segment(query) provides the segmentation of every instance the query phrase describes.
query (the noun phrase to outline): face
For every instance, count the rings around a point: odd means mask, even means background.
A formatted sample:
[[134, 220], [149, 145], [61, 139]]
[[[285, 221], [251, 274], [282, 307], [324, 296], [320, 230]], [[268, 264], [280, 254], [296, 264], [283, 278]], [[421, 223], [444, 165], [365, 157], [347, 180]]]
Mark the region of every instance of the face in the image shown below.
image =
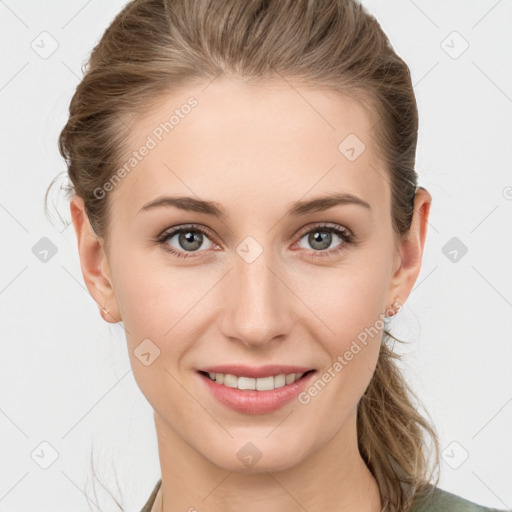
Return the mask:
[[[254, 85], [218, 78], [209, 85], [201, 84], [168, 95], [133, 126], [131, 145], [138, 160], [108, 195], [112, 207], [108, 246], [96, 245], [96, 259], [92, 258], [93, 237], [82, 237], [81, 256], [85, 273], [97, 263], [100, 271], [89, 275], [90, 291], [101, 306], [106, 300], [110, 321], [123, 320], [135, 380], [154, 410], [160, 434], [190, 447], [196, 454], [215, 465], [235, 472], [291, 468], [320, 450], [339, 433], [353, 428], [357, 405], [371, 379], [380, 350], [383, 316], [396, 296], [406, 299], [419, 271], [428, 199], [415, 219], [409, 243], [399, 246], [391, 224], [391, 196], [384, 166], [377, 158], [371, 129], [374, 122], [359, 104], [346, 96], [277, 82]], [[255, 369], [270, 365], [298, 367], [300, 374], [314, 369], [284, 391], [240, 391], [208, 380], [199, 371], [222, 365], [241, 365]], [[240, 393], [266, 393], [274, 407], [259, 399], [239, 400]], [[148, 206], [153, 201], [171, 196], [191, 199]], [[261, 458], [253, 468], [243, 461], [246, 454]], [[345, 201], [314, 202], [321, 198], [337, 196]], [[269, 375], [296, 373], [291, 369], [269, 371]], [[163, 124], [177, 108], [173, 126]], [[231, 369], [236, 376], [251, 371]], [[75, 223], [77, 233], [85, 231], [81, 224]], [[211, 387], [228, 389], [214, 394]]]

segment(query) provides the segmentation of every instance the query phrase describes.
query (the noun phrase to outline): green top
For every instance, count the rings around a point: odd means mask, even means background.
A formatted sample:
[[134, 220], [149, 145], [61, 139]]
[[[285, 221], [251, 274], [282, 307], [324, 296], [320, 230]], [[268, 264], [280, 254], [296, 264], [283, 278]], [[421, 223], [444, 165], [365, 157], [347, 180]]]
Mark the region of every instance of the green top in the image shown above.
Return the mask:
[[[472, 502], [437, 487], [435, 488], [431, 497], [427, 503], [419, 503], [415, 501], [410, 512], [507, 512], [504, 510], [485, 507]], [[152, 491], [147, 502], [141, 510], [141, 512], [150, 512], [161, 484], [161, 478]]]
[[453, 512], [507, 512], [503, 509], [489, 508], [470, 501], [440, 488], [436, 487], [433, 491], [431, 498], [428, 501], [420, 503], [417, 499], [414, 502], [410, 512], [442, 512], [446, 511]]

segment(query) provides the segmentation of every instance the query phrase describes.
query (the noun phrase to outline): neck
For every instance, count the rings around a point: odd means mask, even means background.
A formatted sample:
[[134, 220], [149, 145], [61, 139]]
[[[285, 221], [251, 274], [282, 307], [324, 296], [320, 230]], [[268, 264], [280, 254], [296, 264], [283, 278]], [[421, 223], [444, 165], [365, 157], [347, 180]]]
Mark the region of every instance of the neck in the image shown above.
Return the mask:
[[346, 424], [322, 448], [303, 458], [299, 464], [284, 470], [243, 473], [225, 470], [213, 464], [181, 439], [159, 415], [155, 413], [162, 479], [162, 483], [151, 512], [167, 512], [190, 511], [212, 512], [216, 511], [231, 512], [242, 510], [249, 512], [305, 512], [336, 511], [381, 512], [383, 506], [377, 482], [362, 459], [357, 447], [356, 420], [355, 413], [347, 419]]

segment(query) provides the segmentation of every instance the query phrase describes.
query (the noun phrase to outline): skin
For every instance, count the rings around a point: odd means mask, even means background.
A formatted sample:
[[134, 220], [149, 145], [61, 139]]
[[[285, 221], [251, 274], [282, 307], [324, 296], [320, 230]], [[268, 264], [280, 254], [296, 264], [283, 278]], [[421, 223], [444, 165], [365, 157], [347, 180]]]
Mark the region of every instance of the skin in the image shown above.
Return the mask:
[[[250, 84], [230, 78], [218, 78], [209, 85], [199, 83], [167, 95], [133, 125], [131, 141], [134, 151], [169, 114], [193, 95], [199, 103], [111, 192], [112, 216], [107, 243], [95, 237], [78, 196], [70, 204], [85, 284], [98, 305], [108, 308], [109, 314], [101, 313], [106, 322], [124, 322], [133, 374], [140, 389], [153, 408], [163, 483], [152, 510], [161, 511], [301, 511], [352, 510], [380, 512], [382, 505], [377, 484], [357, 450], [356, 406], [369, 384], [377, 362], [382, 330], [306, 405], [295, 400], [271, 414], [247, 415], [228, 409], [210, 395], [195, 371], [203, 366], [229, 362], [258, 366], [266, 364], [298, 364], [325, 372], [365, 329], [376, 324], [398, 296], [403, 305], [412, 289], [420, 270], [432, 196], [423, 188], [416, 193], [411, 231], [400, 240], [391, 228], [391, 195], [384, 164], [378, 160], [370, 130], [374, 123], [360, 104], [348, 97], [283, 81]], [[185, 195], [221, 203], [228, 215], [224, 221], [204, 214], [165, 207], [138, 213], [143, 204], [163, 194]], [[335, 192], [350, 192], [371, 204], [371, 211], [352, 203], [299, 217], [285, 216], [291, 203]], [[164, 243], [196, 257], [176, 258], [154, 239], [168, 228], [193, 223], [211, 230], [195, 252], [176, 235]], [[352, 246], [334, 234], [324, 250], [307, 235], [323, 222], [344, 227], [356, 236], [358, 243]], [[337, 147], [350, 132], [356, 134], [367, 146], [355, 161], [349, 161]], [[254, 238], [264, 252], [250, 264], [235, 250], [248, 235]], [[133, 351], [148, 338], [161, 353], [149, 366], [143, 365]], [[236, 454], [249, 441], [263, 454], [256, 464], [248, 469]]]

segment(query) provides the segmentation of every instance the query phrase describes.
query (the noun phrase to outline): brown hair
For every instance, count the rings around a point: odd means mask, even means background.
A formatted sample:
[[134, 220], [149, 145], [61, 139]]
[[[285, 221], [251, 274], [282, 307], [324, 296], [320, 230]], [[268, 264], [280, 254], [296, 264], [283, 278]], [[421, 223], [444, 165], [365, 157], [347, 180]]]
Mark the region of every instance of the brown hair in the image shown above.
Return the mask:
[[[376, 19], [356, 0], [133, 0], [116, 16], [92, 52], [83, 77], [70, 103], [69, 118], [59, 137], [59, 149], [66, 162], [71, 186], [67, 189], [83, 198], [90, 222], [97, 235], [108, 240], [109, 198], [97, 198], [94, 192], [112, 177], [129, 149], [130, 124], [167, 93], [187, 83], [210, 81], [222, 73], [248, 81], [291, 79], [297, 83], [338, 92], [358, 99], [375, 122], [371, 132], [391, 190], [393, 228], [397, 236], [407, 233], [411, 224], [417, 177], [414, 169], [418, 126], [417, 106], [408, 66], [395, 52]], [[370, 383], [358, 405], [358, 441], [360, 453], [377, 481], [383, 499], [389, 497], [396, 510], [409, 511], [413, 499], [428, 494], [439, 478], [439, 444], [435, 428], [415, 409], [418, 400], [406, 383], [395, 361], [402, 358], [384, 343], [392, 335], [385, 329], [376, 369]], [[429, 473], [429, 454], [432, 449], [435, 457]], [[426, 434], [433, 445], [428, 448]]]

